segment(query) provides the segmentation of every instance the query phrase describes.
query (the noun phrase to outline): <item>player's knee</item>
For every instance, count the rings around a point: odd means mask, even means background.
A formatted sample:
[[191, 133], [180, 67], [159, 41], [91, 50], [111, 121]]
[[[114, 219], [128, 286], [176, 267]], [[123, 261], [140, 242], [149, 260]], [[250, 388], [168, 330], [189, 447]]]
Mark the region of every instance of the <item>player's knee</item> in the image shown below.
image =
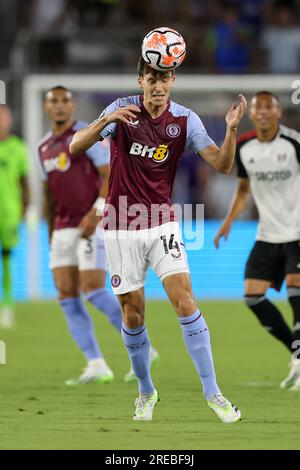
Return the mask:
[[178, 316], [188, 316], [192, 314], [197, 308], [192, 293], [188, 290], [183, 290], [176, 295], [173, 301], [173, 304]]
[[85, 280], [81, 282], [81, 290], [82, 290], [84, 294], [88, 294], [88, 293], [98, 289], [104, 288], [105, 286], [105, 284], [103, 284], [97, 280], [98, 281], [96, 281], [92, 279], [90, 280]]
[[66, 281], [62, 282], [56, 282], [56, 287], [58, 291], [59, 295], [59, 300], [62, 300], [67, 298], [71, 298], [78, 297], [80, 294], [78, 287], [73, 282], [64, 280]]
[[119, 297], [122, 309], [123, 319], [126, 326], [131, 329], [136, 328], [144, 324], [144, 303], [143, 299], [133, 293], [127, 293], [129, 294], [120, 295]]

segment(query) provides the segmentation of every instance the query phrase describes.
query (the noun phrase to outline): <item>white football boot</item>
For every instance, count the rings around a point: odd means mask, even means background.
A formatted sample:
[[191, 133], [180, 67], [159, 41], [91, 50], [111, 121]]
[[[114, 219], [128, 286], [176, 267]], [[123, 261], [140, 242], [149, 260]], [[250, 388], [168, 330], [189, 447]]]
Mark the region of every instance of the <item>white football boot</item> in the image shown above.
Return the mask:
[[296, 359], [292, 357], [292, 359], [290, 365], [290, 371], [288, 377], [281, 382], [280, 387], [283, 388], [290, 389], [294, 389], [293, 387], [295, 386], [297, 382], [300, 382], [300, 359]]
[[159, 400], [158, 395], [158, 393], [155, 389], [152, 394], [147, 394], [141, 393], [137, 399], [136, 398], [135, 405], [136, 406], [135, 413], [133, 419], [133, 420], [138, 421], [151, 421], [152, 419], [153, 411], [155, 406]]
[[85, 368], [83, 373], [77, 378], [69, 379], [64, 383], [69, 386], [74, 386], [83, 384], [94, 383], [99, 383], [106, 384], [112, 382], [114, 376], [112, 371], [106, 363], [103, 357], [95, 360], [90, 361], [87, 367]]
[[289, 390], [294, 391], [300, 391], [300, 378], [298, 378], [294, 384], [294, 385], [289, 388]]
[[[160, 361], [160, 357], [157, 351], [151, 345], [150, 350], [150, 368], [152, 368], [154, 366]], [[132, 367], [131, 367], [128, 373], [125, 375], [124, 380], [125, 383], [132, 383], [136, 381], [137, 379], [133, 371]]]
[[212, 396], [210, 400], [207, 400], [208, 405], [218, 416], [222, 422], [227, 424], [236, 422], [241, 419], [241, 411], [232, 404], [221, 394], [217, 394]]

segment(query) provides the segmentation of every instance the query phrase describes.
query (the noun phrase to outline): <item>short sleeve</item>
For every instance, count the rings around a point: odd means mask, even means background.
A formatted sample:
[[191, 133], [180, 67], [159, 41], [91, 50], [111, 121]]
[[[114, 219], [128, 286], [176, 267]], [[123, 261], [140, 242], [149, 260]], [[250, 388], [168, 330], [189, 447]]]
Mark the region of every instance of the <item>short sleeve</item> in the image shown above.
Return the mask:
[[205, 128], [199, 116], [195, 112], [191, 111], [190, 112], [187, 118], [187, 137], [186, 148], [187, 148], [195, 152], [198, 152], [211, 145], [215, 142], [209, 137]]
[[86, 151], [86, 155], [92, 160], [95, 166], [96, 167], [97, 167], [110, 164], [110, 142], [109, 138], [106, 138], [100, 142], [95, 143], [95, 144]]
[[[101, 132], [100, 135], [103, 139], [111, 135], [113, 135], [112, 136], [116, 134], [116, 130], [117, 124], [114, 122], [105, 127]], [[120, 100], [118, 99], [112, 103], [106, 108], [102, 112], [97, 120], [99, 120], [104, 116], [110, 113], [115, 111], [120, 108]]]
[[244, 165], [243, 164], [241, 160], [241, 157], [240, 153], [242, 145], [241, 144], [237, 144], [236, 151], [235, 159], [237, 167], [237, 176], [241, 178], [248, 178], [248, 175]]

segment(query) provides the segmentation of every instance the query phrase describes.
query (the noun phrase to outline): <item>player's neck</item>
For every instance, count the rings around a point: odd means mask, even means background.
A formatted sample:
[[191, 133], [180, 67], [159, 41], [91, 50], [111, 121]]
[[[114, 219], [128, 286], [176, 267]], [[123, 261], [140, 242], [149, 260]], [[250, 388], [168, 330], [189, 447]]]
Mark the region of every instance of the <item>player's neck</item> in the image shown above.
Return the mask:
[[150, 115], [152, 119], [155, 119], [162, 115], [167, 108], [168, 106], [168, 102], [165, 103], [161, 105], [154, 105], [153, 103], [149, 102], [148, 102], [144, 99], [143, 103], [145, 108]]
[[267, 130], [257, 129], [256, 131], [258, 140], [263, 142], [272, 141], [275, 137], [277, 135], [278, 129], [278, 124], [275, 124], [277, 125]]
[[52, 128], [53, 134], [57, 136], [61, 135], [62, 134], [71, 127], [74, 122], [74, 118], [72, 116], [70, 119], [61, 124], [55, 123], [53, 123]]

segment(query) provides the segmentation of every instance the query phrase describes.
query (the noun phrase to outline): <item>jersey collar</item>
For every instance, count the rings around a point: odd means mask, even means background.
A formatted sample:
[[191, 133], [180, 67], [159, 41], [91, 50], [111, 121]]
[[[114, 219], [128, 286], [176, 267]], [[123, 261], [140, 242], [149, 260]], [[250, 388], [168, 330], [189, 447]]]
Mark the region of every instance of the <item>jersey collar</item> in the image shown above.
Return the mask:
[[278, 138], [280, 136], [281, 132], [280, 126], [278, 126], [278, 128], [274, 135], [271, 139], [267, 141], [263, 141], [258, 139], [260, 141], [258, 142], [264, 143], [268, 143], [272, 142]]
[[169, 111], [170, 105], [170, 100], [168, 99], [166, 108], [162, 114], [156, 118], [152, 118], [148, 111], [147, 110], [144, 105], [144, 98], [141, 94], [140, 97], [140, 105], [143, 113], [146, 114], [148, 119], [154, 123], [159, 123], [166, 115]]

